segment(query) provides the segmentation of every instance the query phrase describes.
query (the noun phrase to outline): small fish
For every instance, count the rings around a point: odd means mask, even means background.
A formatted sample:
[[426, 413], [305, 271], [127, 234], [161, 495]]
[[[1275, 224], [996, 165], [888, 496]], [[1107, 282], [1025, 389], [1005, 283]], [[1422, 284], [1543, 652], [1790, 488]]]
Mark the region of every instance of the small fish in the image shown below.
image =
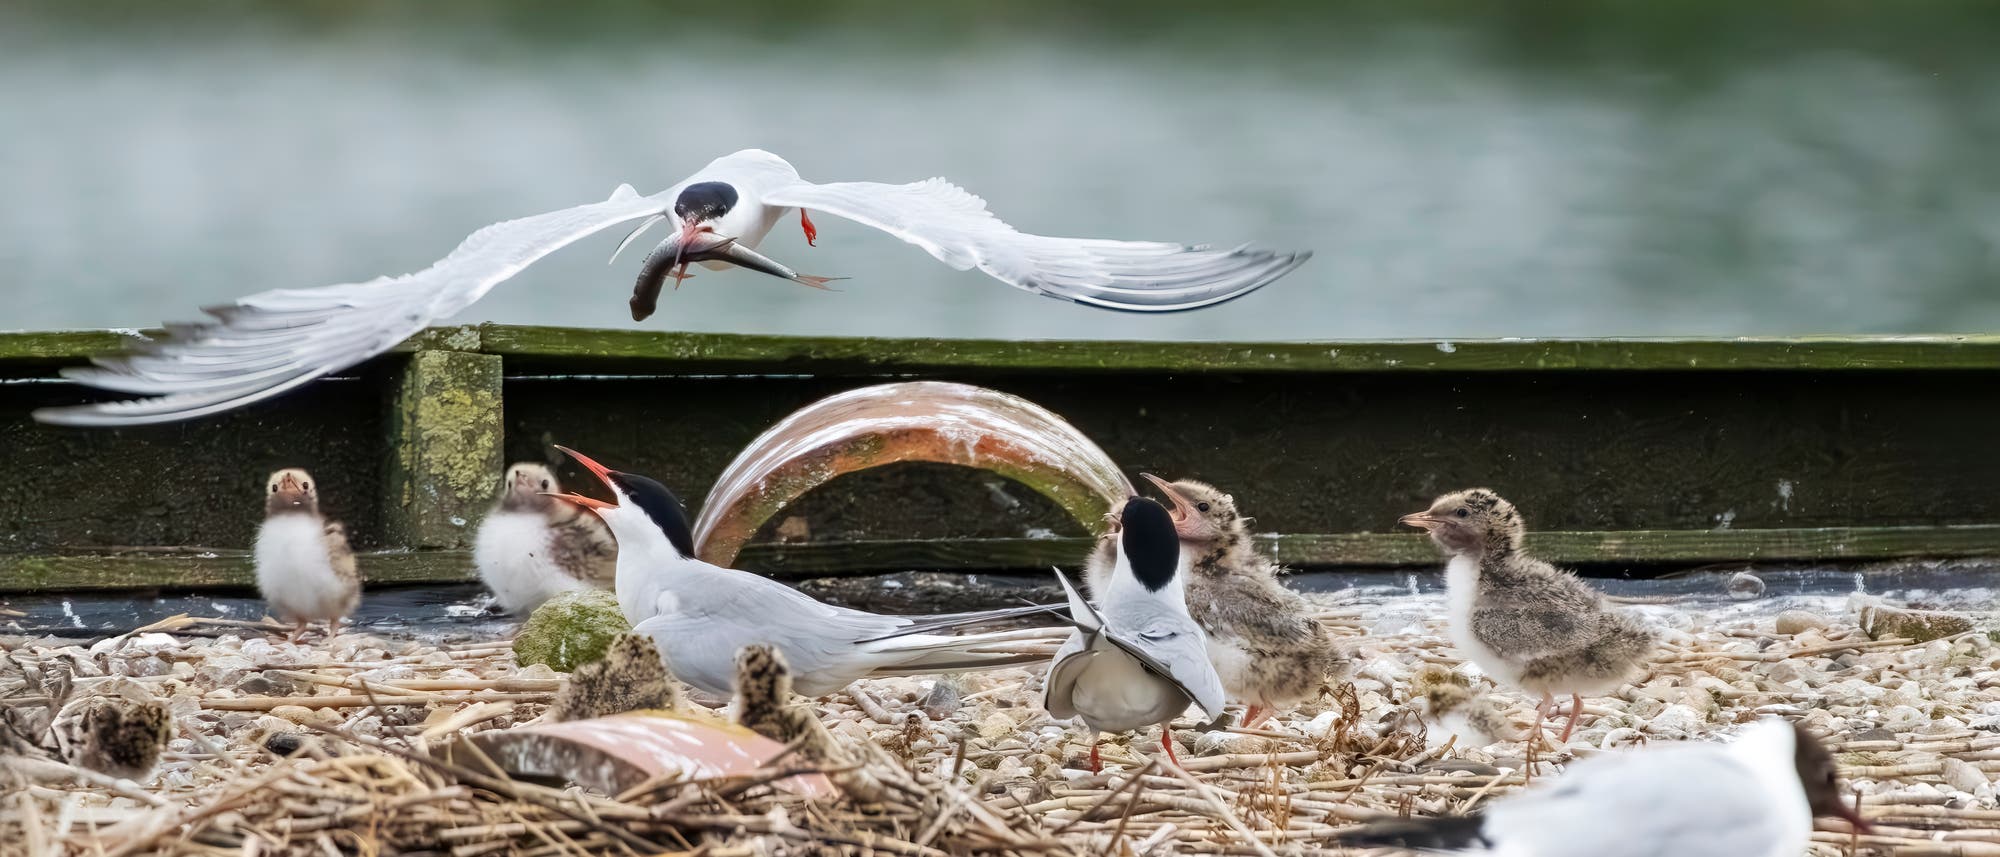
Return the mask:
[[691, 277], [686, 272], [686, 265], [709, 261], [725, 262], [818, 289], [833, 291], [824, 284], [845, 277], [824, 277], [801, 274], [739, 243], [733, 238], [723, 238], [692, 247], [679, 241], [664, 242], [646, 258], [639, 273], [630, 303], [633, 320], [643, 320], [655, 312], [659, 295], [667, 279], [673, 276], [677, 288], [680, 281]]

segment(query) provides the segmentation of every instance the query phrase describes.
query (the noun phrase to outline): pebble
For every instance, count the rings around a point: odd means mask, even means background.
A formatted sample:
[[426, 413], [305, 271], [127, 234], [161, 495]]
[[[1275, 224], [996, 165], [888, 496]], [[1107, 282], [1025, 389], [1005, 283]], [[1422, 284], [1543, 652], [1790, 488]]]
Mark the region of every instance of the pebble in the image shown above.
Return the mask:
[[934, 720], [947, 720], [962, 707], [963, 689], [958, 682], [948, 677], [941, 677], [933, 683], [928, 693], [924, 697], [920, 708]]
[[1946, 757], [1942, 761], [1942, 777], [1947, 784], [1960, 791], [1969, 794], [1975, 794], [1984, 789], [1990, 792], [1991, 781], [1976, 766], [1957, 758]]
[[1687, 705], [1669, 705], [1649, 719], [1645, 731], [1650, 735], [1673, 738], [1684, 738], [1702, 729], [1708, 721], [1706, 712]]
[[1813, 612], [1801, 610], [1788, 610], [1779, 614], [1775, 620], [1775, 632], [1781, 635], [1795, 635], [1810, 629], [1827, 629], [1830, 625], [1829, 620]]
[[1754, 574], [1747, 572], [1738, 572], [1729, 579], [1726, 585], [1726, 590], [1730, 597], [1737, 600], [1749, 600], [1757, 598], [1764, 594], [1766, 586], [1763, 580]]

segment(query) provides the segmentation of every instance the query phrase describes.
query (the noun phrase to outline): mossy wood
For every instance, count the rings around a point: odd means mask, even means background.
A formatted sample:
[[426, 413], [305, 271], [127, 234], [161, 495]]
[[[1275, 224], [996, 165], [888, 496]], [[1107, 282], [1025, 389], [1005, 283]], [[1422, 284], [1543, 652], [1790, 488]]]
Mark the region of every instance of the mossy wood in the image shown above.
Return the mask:
[[[2000, 384], [2000, 336], [1671, 340], [1526, 340], [1243, 344], [807, 338], [484, 326], [434, 328], [384, 357], [266, 403], [204, 421], [122, 430], [65, 429], [32, 423], [30, 410], [102, 395], [54, 379], [59, 368], [122, 345], [132, 334], [104, 331], [0, 334], [0, 513], [0, 588], [233, 583], [260, 516], [259, 484], [271, 469], [304, 465], [315, 472], [328, 513], [347, 521], [359, 549], [418, 552], [367, 564], [408, 569], [413, 579], [467, 579], [462, 552], [508, 460], [550, 460], [575, 485], [589, 482], [549, 447], [562, 442], [621, 469], [654, 474], [687, 498], [702, 498], [742, 446], [793, 410], [831, 394], [891, 379], [964, 380], [1023, 397], [1062, 416], [1129, 470], [1210, 481], [1232, 492], [1285, 561], [1299, 566], [1431, 563], [1435, 555], [1393, 522], [1446, 490], [1486, 484], [1519, 503], [1544, 552], [1561, 561], [1653, 563], [2000, 554], [2000, 457], [1986, 454], [2000, 404], [1974, 393]], [[741, 563], [786, 574], [937, 568], [1037, 568], [1068, 553], [1089, 530], [1043, 494], [993, 473], [907, 462], [846, 474], [790, 503], [750, 539]], [[128, 554], [159, 548], [215, 549], [216, 559]]]

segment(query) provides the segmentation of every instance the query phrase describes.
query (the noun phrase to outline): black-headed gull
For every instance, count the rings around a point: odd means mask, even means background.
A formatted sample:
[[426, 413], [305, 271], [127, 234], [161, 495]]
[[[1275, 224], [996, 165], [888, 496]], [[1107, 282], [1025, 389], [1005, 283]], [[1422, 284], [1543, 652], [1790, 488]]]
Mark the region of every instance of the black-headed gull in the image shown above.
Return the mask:
[[1773, 718], [1751, 725], [1732, 743], [1686, 742], [1604, 754], [1577, 762], [1558, 779], [1495, 802], [1480, 814], [1373, 823], [1334, 835], [1331, 843], [1349, 847], [1394, 847], [1412, 850], [1548, 857], [1680, 857], [1685, 854], [1742, 857], [1797, 857], [1805, 852], [1816, 816], [1839, 816], [1865, 833], [1869, 825], [1842, 800], [1835, 761], [1822, 743], [1795, 725]]
[[789, 163], [768, 151], [747, 149], [722, 157], [662, 193], [643, 197], [626, 184], [598, 202], [489, 225], [473, 233], [450, 254], [420, 273], [318, 288], [270, 290], [205, 310], [215, 321], [168, 325], [165, 339], [141, 343], [129, 354], [97, 358], [96, 366], [65, 369], [64, 376], [87, 385], [146, 398], [39, 410], [36, 419], [62, 425], [115, 426], [168, 422], [219, 413], [276, 395], [388, 350], [438, 319], [454, 315], [538, 259], [586, 236], [625, 223], [674, 220], [678, 230], [647, 257], [630, 303], [635, 320], [649, 316], [665, 278], [685, 279], [688, 263], [744, 267], [821, 288], [829, 278], [801, 275], [753, 249], [789, 211], [799, 209], [808, 240], [816, 235], [806, 211], [823, 212], [887, 231], [960, 271], [976, 267], [1005, 283], [1042, 295], [1104, 308], [1145, 312], [1187, 310], [1213, 305], [1247, 294], [1296, 268], [1311, 255], [1250, 249], [1218, 250], [1168, 243], [1049, 237], [1019, 232], [991, 214], [981, 199], [940, 178], [900, 185], [868, 182], [813, 183], [803, 180]]

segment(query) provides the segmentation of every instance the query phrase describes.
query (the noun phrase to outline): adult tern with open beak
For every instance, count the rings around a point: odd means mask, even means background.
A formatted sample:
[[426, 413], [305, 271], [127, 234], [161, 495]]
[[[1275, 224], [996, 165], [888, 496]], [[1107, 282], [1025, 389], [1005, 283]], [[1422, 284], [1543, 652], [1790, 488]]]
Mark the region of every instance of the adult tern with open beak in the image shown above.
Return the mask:
[[671, 220], [676, 230], [646, 258], [629, 304], [635, 321], [651, 315], [665, 279], [684, 280], [688, 264], [747, 268], [819, 288], [831, 278], [799, 274], [754, 249], [786, 214], [797, 208], [809, 244], [817, 236], [807, 211], [847, 218], [915, 244], [956, 270], [978, 268], [1002, 282], [1049, 297], [1116, 310], [1159, 312], [1196, 309], [1237, 298], [1273, 281], [1303, 263], [1310, 255], [1249, 249], [1213, 250], [1181, 244], [1050, 237], [1019, 232], [987, 211], [983, 200], [938, 177], [904, 185], [861, 182], [818, 184], [803, 180], [789, 163], [767, 151], [748, 149], [724, 156], [662, 193], [644, 197], [623, 184], [606, 200], [489, 225], [473, 233], [455, 251], [422, 272], [352, 284], [264, 292], [205, 310], [214, 321], [167, 325], [165, 338], [145, 341], [128, 354], [97, 358], [96, 366], [65, 369], [64, 376], [87, 385], [146, 398], [37, 410], [36, 419], [62, 425], [115, 426], [169, 422], [220, 413], [279, 394], [388, 350], [440, 318], [450, 317], [546, 254], [623, 222]]
[[614, 471], [573, 450], [557, 447], [599, 478], [617, 499], [612, 503], [572, 493], [559, 495], [602, 516], [619, 543], [615, 589], [621, 607], [636, 633], [653, 638], [676, 676], [707, 693], [725, 697], [733, 691], [737, 652], [746, 645], [771, 645], [795, 668], [797, 691], [810, 696], [826, 695], [870, 675], [909, 675], [998, 669], [1046, 659], [1046, 654], [1021, 652], [1017, 643], [1048, 636], [1044, 630], [1004, 631], [950, 636], [922, 633], [925, 628], [964, 626], [1047, 612], [1045, 605], [934, 616], [888, 616], [826, 604], [779, 582], [748, 572], [720, 567], [695, 558], [690, 524], [677, 498], [659, 482], [637, 474]]

